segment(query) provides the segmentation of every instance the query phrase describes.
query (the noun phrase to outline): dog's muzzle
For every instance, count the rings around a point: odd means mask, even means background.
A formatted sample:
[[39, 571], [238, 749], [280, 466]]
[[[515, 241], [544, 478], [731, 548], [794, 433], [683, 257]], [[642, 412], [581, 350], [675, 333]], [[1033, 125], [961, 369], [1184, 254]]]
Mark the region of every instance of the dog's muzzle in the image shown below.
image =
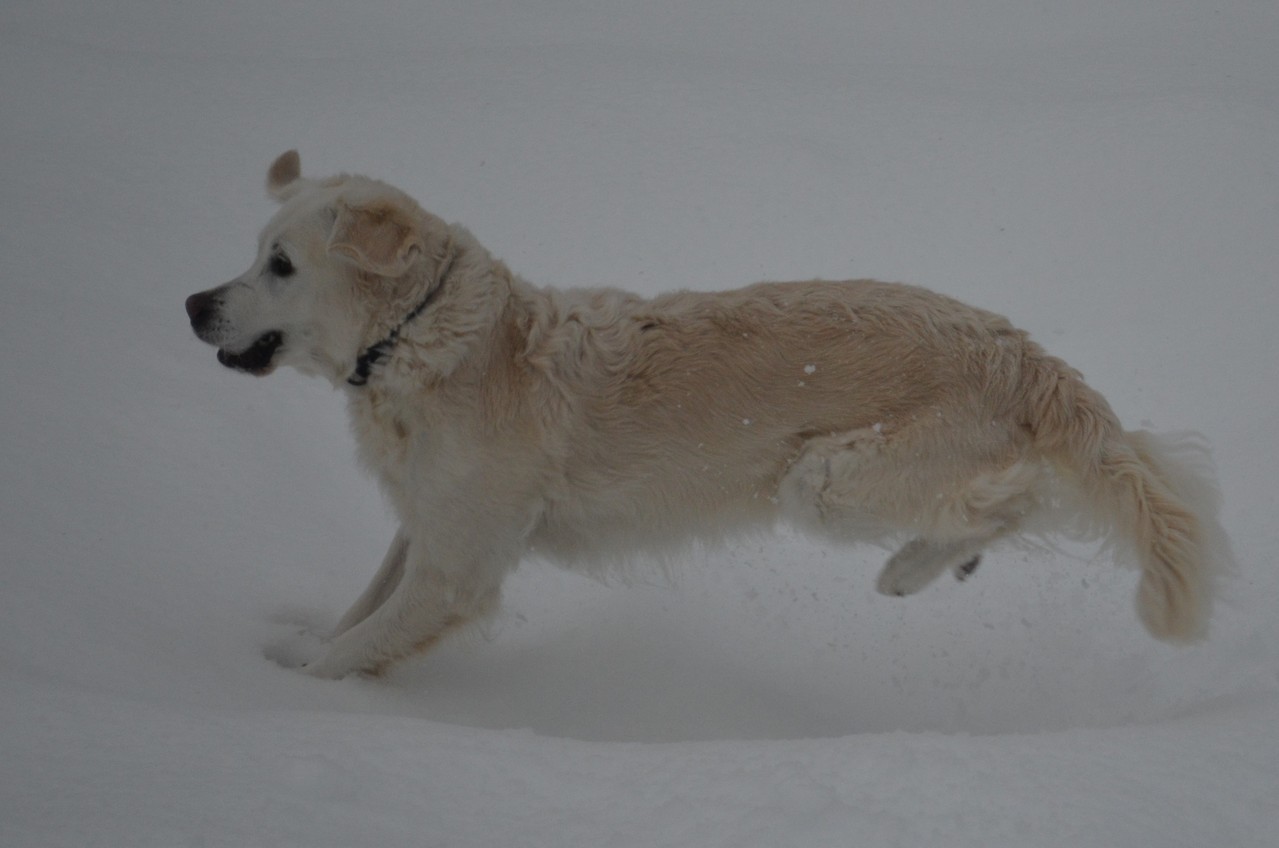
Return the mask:
[[[273, 369], [272, 360], [284, 341], [283, 333], [276, 329], [262, 334], [246, 348], [238, 352], [230, 352], [227, 348], [219, 346], [216, 359], [224, 366], [258, 376], [264, 375]], [[222, 302], [219, 296], [219, 288], [194, 294], [187, 298], [185, 306], [193, 331], [203, 341], [217, 346], [221, 340], [220, 336], [225, 329], [220, 310]]]

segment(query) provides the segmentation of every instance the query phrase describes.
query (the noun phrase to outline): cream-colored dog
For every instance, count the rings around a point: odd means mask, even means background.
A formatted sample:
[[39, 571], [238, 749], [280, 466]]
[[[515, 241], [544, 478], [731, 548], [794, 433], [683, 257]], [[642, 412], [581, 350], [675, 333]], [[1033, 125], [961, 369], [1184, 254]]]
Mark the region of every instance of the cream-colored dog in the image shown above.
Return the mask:
[[1209, 610], [1213, 573], [1229, 557], [1202, 487], [1149, 434], [1125, 432], [1102, 396], [1001, 317], [918, 288], [870, 281], [767, 283], [725, 293], [677, 292], [649, 300], [609, 288], [566, 291], [537, 288], [513, 274], [461, 227], [445, 223], [387, 184], [357, 176], [304, 180], [292, 150], [270, 166], [267, 189], [283, 206], [264, 230], [254, 265], [238, 279], [188, 298], [186, 308], [198, 338], [216, 346], [223, 365], [258, 375], [282, 365], [325, 377], [346, 394], [361, 456], [388, 496], [402, 524], [374, 580], [341, 620], [324, 654], [305, 669], [322, 678], [377, 672], [496, 608], [503, 579], [530, 549], [572, 567], [586, 567], [782, 519], [842, 539], [907, 539], [880, 574], [877, 588], [888, 596], [915, 593], [947, 569], [967, 576], [987, 545], [1011, 534], [1046, 529], [1032, 519], [1061, 507], [1062, 493], [1074, 491], [1097, 532], [1125, 542], [1141, 570], [1137, 607], [1145, 626], [1158, 638], [1180, 642], [1201, 636]]

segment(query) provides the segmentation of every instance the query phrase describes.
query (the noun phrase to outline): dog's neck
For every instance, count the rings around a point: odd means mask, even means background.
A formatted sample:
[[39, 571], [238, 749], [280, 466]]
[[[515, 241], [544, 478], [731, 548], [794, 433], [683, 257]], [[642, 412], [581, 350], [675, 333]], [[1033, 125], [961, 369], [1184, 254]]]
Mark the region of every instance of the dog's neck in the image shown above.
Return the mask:
[[402, 329], [425, 311], [432, 303], [443, 289], [448, 275], [459, 252], [451, 237], [446, 247], [446, 256], [439, 266], [434, 284], [420, 303], [405, 316], [383, 339], [365, 348], [357, 358], [355, 368], [346, 381], [350, 386], [363, 387], [368, 383], [374, 365], [389, 354], [398, 342]]

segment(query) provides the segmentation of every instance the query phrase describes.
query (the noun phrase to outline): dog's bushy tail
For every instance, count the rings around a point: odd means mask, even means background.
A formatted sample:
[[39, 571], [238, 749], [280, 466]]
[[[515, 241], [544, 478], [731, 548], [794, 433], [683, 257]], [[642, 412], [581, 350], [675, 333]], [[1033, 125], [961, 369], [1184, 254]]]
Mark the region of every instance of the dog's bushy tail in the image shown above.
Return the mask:
[[1037, 447], [1080, 487], [1094, 520], [1110, 531], [1111, 540], [1135, 552], [1142, 571], [1136, 602], [1140, 619], [1154, 637], [1171, 642], [1190, 642], [1205, 636], [1216, 576], [1231, 564], [1229, 549], [1216, 518], [1218, 500], [1208, 465], [1206, 448], [1192, 437], [1163, 438], [1144, 432], [1125, 432], [1105, 399], [1085, 383], [1079, 373], [1061, 361], [1036, 351], [1025, 358], [1026, 420]]

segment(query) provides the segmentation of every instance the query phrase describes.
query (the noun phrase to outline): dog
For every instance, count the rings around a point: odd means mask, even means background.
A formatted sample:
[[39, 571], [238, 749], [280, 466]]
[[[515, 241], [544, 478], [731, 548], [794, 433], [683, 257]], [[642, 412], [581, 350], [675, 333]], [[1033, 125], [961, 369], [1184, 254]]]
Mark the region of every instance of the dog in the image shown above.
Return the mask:
[[614, 289], [559, 290], [536, 287], [511, 272], [461, 226], [448, 224], [390, 185], [361, 176], [304, 179], [296, 150], [270, 165], [266, 188], [282, 206], [264, 230], [250, 270], [224, 285], [189, 296], [184, 305], [194, 331], [227, 367], [261, 377], [282, 365], [325, 378], [345, 394], [361, 460], [379, 482], [401, 524], [372, 582], [340, 620], [322, 655], [303, 668], [314, 676], [374, 675], [496, 609], [503, 580], [530, 550], [573, 569], [594, 570], [636, 554], [669, 552], [672, 545], [720, 539], [736, 530], [784, 521], [837, 540], [904, 541], [878, 576], [877, 589], [888, 596], [910, 596], [948, 570], [966, 578], [991, 543], [1030, 532], [1062, 530], [1082, 515], [1088, 534], [1118, 541], [1141, 568], [1136, 610], [1151, 635], [1174, 643], [1204, 635], [1216, 576], [1228, 559], [1208, 478], [1179, 459], [1169, 440], [1123, 429], [1108, 403], [1074, 371], [1000, 316], [917, 287], [875, 281], [763, 283], [723, 293], [680, 291], [648, 299]]

